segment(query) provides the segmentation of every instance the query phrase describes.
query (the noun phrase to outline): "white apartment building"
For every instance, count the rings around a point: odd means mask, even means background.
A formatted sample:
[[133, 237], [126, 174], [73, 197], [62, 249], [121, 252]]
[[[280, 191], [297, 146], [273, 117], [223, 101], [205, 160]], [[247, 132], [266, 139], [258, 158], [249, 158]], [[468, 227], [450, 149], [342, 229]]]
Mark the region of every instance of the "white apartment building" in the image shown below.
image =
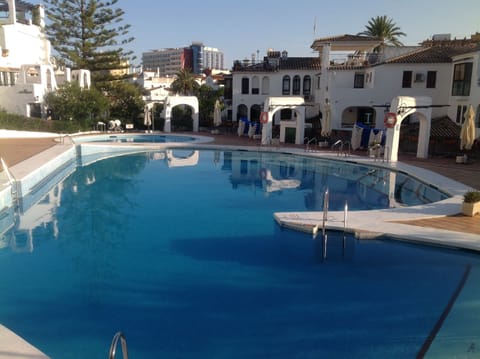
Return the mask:
[[[233, 121], [246, 117], [251, 121], [258, 121], [266, 99], [270, 97], [293, 96], [303, 96], [307, 105], [307, 118], [318, 115], [319, 109], [318, 102], [315, 98], [315, 86], [318, 80], [321, 63], [320, 59], [315, 57], [308, 58], [296, 57], [289, 57], [287, 52], [269, 51], [263, 62], [245, 66], [240, 63], [235, 63], [232, 73], [232, 103], [231, 108]], [[277, 114], [273, 122], [278, 123], [281, 115]]]
[[45, 33], [45, 13], [43, 5], [33, 5], [21, 0], [5, 0], [0, 2], [0, 107], [8, 112], [15, 113], [27, 116], [44, 117], [46, 110], [43, 104], [45, 94], [56, 89], [58, 83], [75, 80], [79, 82], [82, 87], [90, 87], [90, 74], [88, 70], [82, 70], [70, 71], [70, 69], [56, 69], [51, 60], [51, 47]]
[[[256, 120], [266, 98], [273, 96], [304, 96], [306, 104], [306, 120], [324, 110], [327, 99], [330, 106], [331, 121], [333, 130], [350, 131], [355, 123], [361, 123], [372, 128], [384, 128], [384, 118], [393, 98], [400, 96], [426, 96], [432, 99], [432, 118], [446, 116], [459, 124], [463, 123], [463, 114], [471, 103], [476, 110], [476, 126], [480, 129], [480, 35], [478, 34], [467, 40], [434, 39], [414, 47], [385, 47], [379, 52], [373, 51], [380, 43], [378, 39], [355, 35], [343, 35], [316, 39], [311, 47], [319, 53], [317, 58], [289, 58], [286, 53], [276, 59], [268, 55], [263, 62], [252, 65], [237, 63], [232, 72], [231, 107], [233, 122], [246, 115], [249, 120]], [[305, 92], [305, 83], [310, 84], [310, 91]], [[280, 123], [276, 117], [273, 125]], [[416, 121], [414, 113], [410, 121]]]
[[[379, 53], [374, 53], [372, 48], [357, 46], [364, 41], [361, 37], [350, 35], [340, 36], [315, 40], [312, 49], [319, 51], [319, 57], [323, 58], [320, 82], [322, 84], [317, 92], [318, 98], [322, 101], [328, 97], [331, 103], [333, 128], [340, 129], [349, 128], [356, 122], [362, 122], [377, 128], [383, 128], [384, 113], [388, 110], [388, 105], [395, 96], [406, 96], [417, 97], [426, 96], [432, 99], [432, 117], [448, 116], [459, 123], [463, 122], [463, 117], [457, 116], [457, 103], [459, 102], [464, 106], [471, 104], [477, 109], [480, 102], [478, 94], [480, 84], [474, 79], [478, 79], [478, 56], [480, 49], [479, 37], [468, 40], [429, 40], [417, 47], [386, 47]], [[350, 51], [351, 55], [342, 61], [332, 62], [332, 53], [337, 50]], [[456, 94], [455, 87], [461, 88], [461, 93]], [[477, 127], [480, 127], [477, 114]], [[455, 75], [456, 71], [458, 75], [457, 81]]]

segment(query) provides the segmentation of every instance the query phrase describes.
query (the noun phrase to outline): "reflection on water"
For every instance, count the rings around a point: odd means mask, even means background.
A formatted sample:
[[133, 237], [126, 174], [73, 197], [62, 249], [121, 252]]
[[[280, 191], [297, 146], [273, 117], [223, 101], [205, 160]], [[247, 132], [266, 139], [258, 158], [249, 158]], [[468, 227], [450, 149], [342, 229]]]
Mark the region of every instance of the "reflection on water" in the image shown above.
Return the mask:
[[[117, 215], [118, 204], [129, 205], [134, 212], [137, 204], [135, 195], [138, 184], [137, 175], [145, 170], [145, 166], [151, 161], [162, 163], [173, 171], [191, 167], [188, 176], [199, 176], [198, 186], [211, 182], [208, 178], [218, 177], [220, 173], [227, 173], [230, 190], [246, 189], [255, 193], [263, 193], [265, 197], [281, 195], [291, 197], [293, 210], [322, 210], [324, 198], [323, 193], [328, 187], [330, 194], [329, 209], [342, 210], [346, 200], [350, 210], [386, 208], [426, 203], [443, 199], [443, 194], [403, 174], [381, 169], [341, 162], [321, 160], [289, 155], [240, 151], [206, 151], [178, 149], [115, 157], [89, 165], [76, 167], [75, 163], [70, 163], [44, 180], [30, 193], [19, 201], [18, 209], [6, 208], [0, 217], [3, 247], [9, 246], [12, 250], [30, 252], [34, 247], [33, 238], [36, 228], [48, 229], [51, 239], [57, 239], [60, 231], [57, 214], [61, 215], [64, 227], [72, 231], [90, 231], [88, 238], [108, 240], [122, 237], [129, 220]], [[90, 207], [86, 213], [83, 208], [77, 208], [78, 198], [91, 198]], [[80, 222], [76, 220], [79, 213], [89, 217], [89, 224], [85, 229], [84, 220], [81, 228], [76, 228]], [[201, 152], [206, 161], [213, 161], [214, 166], [206, 171], [200, 163]], [[214, 190], [225, 191], [218, 185]], [[172, 191], [182, 190], [172, 186]]]

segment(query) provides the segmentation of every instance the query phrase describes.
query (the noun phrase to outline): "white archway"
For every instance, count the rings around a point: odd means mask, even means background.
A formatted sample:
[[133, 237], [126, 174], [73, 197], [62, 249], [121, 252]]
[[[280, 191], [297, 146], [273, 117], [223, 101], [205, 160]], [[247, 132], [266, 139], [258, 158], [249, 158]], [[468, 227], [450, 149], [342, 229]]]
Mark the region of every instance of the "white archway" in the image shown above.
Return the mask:
[[166, 158], [168, 167], [177, 167], [194, 166], [198, 164], [199, 158], [199, 151], [196, 150], [191, 152], [187, 157], [176, 157], [173, 152], [173, 150], [167, 150], [166, 153]]
[[419, 129], [417, 153], [417, 158], [428, 158], [428, 150], [430, 135], [431, 124], [432, 100], [430, 97], [418, 97], [398, 96], [392, 99], [390, 107], [390, 112], [396, 113], [397, 117], [395, 127], [387, 129], [386, 138], [386, 148], [384, 154], [384, 159], [393, 162], [398, 162], [398, 151], [400, 135], [400, 129], [402, 121], [408, 116], [414, 113], [420, 113], [419, 119], [420, 123]]
[[178, 105], [186, 105], [192, 107], [193, 111], [193, 131], [198, 133], [199, 127], [199, 106], [197, 97], [193, 96], [170, 96], [165, 99], [164, 115], [165, 121], [164, 128], [164, 132], [171, 132], [171, 123], [172, 109]]
[[[271, 144], [272, 138], [272, 131], [273, 117], [276, 112], [283, 109], [292, 109], [297, 115], [296, 119], [293, 123], [296, 129], [295, 144], [303, 144], [304, 139], [305, 119], [305, 103], [303, 97], [295, 96], [284, 96], [282, 97], [270, 97], [266, 98], [263, 111], [268, 113], [268, 121], [262, 126], [262, 139], [261, 144], [266, 145]], [[281, 130], [280, 141], [283, 142], [285, 137], [284, 130], [286, 126], [284, 126], [282, 132], [282, 123], [281, 125]]]

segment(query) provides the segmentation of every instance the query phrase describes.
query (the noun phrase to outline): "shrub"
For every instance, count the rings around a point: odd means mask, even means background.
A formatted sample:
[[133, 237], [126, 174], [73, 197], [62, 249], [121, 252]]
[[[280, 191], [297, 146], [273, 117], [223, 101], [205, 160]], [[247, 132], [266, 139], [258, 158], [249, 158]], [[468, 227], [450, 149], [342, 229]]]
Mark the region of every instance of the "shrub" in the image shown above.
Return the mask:
[[467, 203], [472, 203], [479, 202], [480, 200], [480, 191], [469, 191], [464, 194], [464, 202]]

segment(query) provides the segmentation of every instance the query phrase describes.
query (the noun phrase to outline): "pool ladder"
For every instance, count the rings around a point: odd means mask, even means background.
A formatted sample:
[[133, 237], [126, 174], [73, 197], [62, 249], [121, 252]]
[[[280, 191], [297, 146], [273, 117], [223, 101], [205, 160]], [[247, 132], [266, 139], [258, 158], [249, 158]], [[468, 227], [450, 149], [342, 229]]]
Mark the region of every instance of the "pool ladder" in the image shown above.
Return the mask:
[[[305, 152], [312, 151], [312, 152], [315, 151], [315, 147], [317, 147], [317, 139], [318, 138], [314, 137], [310, 139], [307, 137], [304, 138], [304, 143], [306, 140]], [[312, 144], [313, 142], [313, 146], [312, 148]]]
[[[322, 259], [325, 260], [327, 256], [327, 247], [328, 237], [326, 231], [326, 226], [328, 219], [329, 196], [329, 192], [328, 187], [324, 193], [323, 213], [322, 220]], [[346, 232], [348, 216], [348, 203], [349, 202], [345, 201], [344, 211], [343, 224], [344, 224], [343, 229], [343, 250], [345, 250], [346, 244], [346, 235], [345, 237]]]
[[340, 155], [346, 156], [344, 157], [350, 156], [351, 150], [351, 145], [350, 141], [346, 141], [338, 140], [331, 146], [332, 151], [336, 149], [337, 153], [337, 156], [342, 156]]
[[4, 173], [5, 173], [8, 185], [10, 185], [12, 198], [13, 203], [16, 203], [18, 199], [16, 181], [13, 175], [5, 162], [3, 158], [0, 157], [0, 163]]
[[121, 332], [120, 331], [115, 334], [115, 335], [112, 341], [110, 349], [108, 358], [110, 359], [114, 359], [116, 355], [116, 351], [118, 344], [119, 340], [120, 342], [123, 355], [123, 359], [128, 359], [128, 353], [126, 339], [125, 335]]

